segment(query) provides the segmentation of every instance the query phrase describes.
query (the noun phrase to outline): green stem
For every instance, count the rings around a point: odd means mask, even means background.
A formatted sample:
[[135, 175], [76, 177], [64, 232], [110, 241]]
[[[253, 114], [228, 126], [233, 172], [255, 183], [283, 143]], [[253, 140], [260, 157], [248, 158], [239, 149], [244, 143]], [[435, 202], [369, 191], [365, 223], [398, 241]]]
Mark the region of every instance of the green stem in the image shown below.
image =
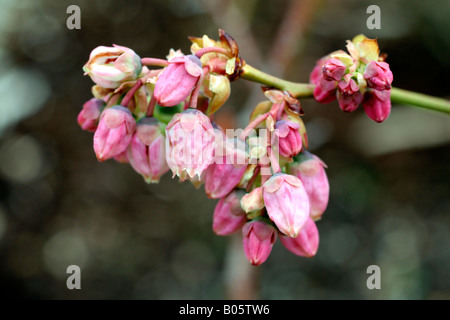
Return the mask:
[[297, 83], [281, 79], [261, 71], [247, 64], [242, 67], [240, 77], [247, 80], [257, 82], [263, 84], [267, 86], [272, 87], [290, 92], [294, 97], [311, 97], [315, 86], [312, 84]]
[[[263, 72], [247, 64], [242, 67], [242, 73], [240, 74], [240, 78], [260, 83], [267, 86], [290, 92], [295, 98], [300, 98], [312, 97], [315, 85], [311, 84], [293, 82], [284, 80]], [[391, 90], [391, 101], [394, 103], [411, 105], [450, 114], [450, 101], [444, 99], [393, 87]]]
[[450, 101], [444, 99], [406, 90], [397, 88], [391, 88], [391, 101], [394, 103], [407, 104], [428, 109], [442, 112], [450, 114]]

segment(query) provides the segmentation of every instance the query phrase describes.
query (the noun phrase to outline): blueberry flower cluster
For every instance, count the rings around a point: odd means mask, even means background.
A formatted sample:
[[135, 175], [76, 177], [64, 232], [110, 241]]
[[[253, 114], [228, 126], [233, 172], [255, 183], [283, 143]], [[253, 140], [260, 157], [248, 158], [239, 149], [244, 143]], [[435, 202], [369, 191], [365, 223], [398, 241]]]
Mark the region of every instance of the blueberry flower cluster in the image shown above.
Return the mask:
[[391, 109], [391, 86], [393, 79], [393, 75], [389, 67], [388, 63], [384, 62], [384, 56], [380, 55], [377, 40], [368, 38], [363, 35], [358, 35], [351, 41], [347, 41], [347, 46], [348, 54], [342, 50], [336, 51], [318, 60], [310, 76], [310, 82], [316, 85], [314, 92], [314, 97], [318, 102], [327, 103], [337, 99], [341, 109], [346, 112], [352, 112], [362, 105], [367, 115], [373, 120], [377, 122], [382, 122], [389, 116]]
[[[275, 241], [279, 238], [286, 249], [299, 256], [312, 257], [317, 253], [319, 242], [319, 234], [316, 223], [322, 216], [328, 204], [329, 196], [329, 182], [325, 171], [326, 165], [318, 157], [307, 151], [308, 141], [305, 126], [301, 118], [303, 112], [299, 101], [286, 92], [272, 89], [264, 91], [267, 100], [257, 105], [251, 114], [248, 126], [240, 132], [239, 139], [245, 143], [247, 152], [245, 160], [248, 164], [242, 174], [239, 168], [235, 168], [233, 173], [241, 175], [240, 182], [221, 183], [221, 189], [226, 188], [225, 196], [218, 202], [213, 215], [213, 231], [219, 235], [227, 235], [242, 230], [244, 253], [252, 265], [259, 265], [268, 259]], [[232, 175], [216, 164], [215, 177], [220, 176], [222, 180]]]
[[[308, 137], [302, 117], [304, 113], [299, 100], [299, 90], [289, 90], [293, 84], [283, 80], [262, 88], [265, 99], [253, 108], [247, 127], [243, 129], [223, 130], [214, 116], [229, 98], [231, 91], [230, 82], [242, 78], [259, 82], [265, 81], [260, 74], [256, 75], [240, 56], [237, 42], [223, 30], [219, 30], [219, 41], [206, 36], [188, 38], [191, 42], [190, 55], [171, 49], [166, 59], [142, 58], [129, 48], [119, 46], [94, 48], [83, 69], [95, 84], [92, 88], [93, 98], [87, 101], [78, 115], [78, 122], [81, 128], [94, 134], [93, 141], [94, 152], [100, 162], [110, 159], [123, 163], [127, 163], [149, 183], [157, 183], [164, 174], [170, 172], [181, 181], [188, 181], [198, 188], [203, 187], [208, 198], [217, 200], [212, 219], [212, 231], [218, 235], [225, 236], [240, 232], [242, 236], [244, 254], [252, 265], [259, 265], [268, 259], [275, 242], [279, 239], [286, 249], [298, 256], [311, 257], [316, 255], [319, 245], [319, 234], [317, 225], [328, 205], [330, 191], [325, 162], [308, 150]], [[311, 75], [311, 81], [314, 85], [312, 93], [318, 102], [329, 102], [337, 99], [342, 110], [350, 112], [362, 104], [370, 118], [378, 122], [385, 120], [390, 111], [390, 93], [392, 73], [380, 55], [376, 41], [358, 35], [347, 46], [349, 53], [337, 51], [319, 60]]]

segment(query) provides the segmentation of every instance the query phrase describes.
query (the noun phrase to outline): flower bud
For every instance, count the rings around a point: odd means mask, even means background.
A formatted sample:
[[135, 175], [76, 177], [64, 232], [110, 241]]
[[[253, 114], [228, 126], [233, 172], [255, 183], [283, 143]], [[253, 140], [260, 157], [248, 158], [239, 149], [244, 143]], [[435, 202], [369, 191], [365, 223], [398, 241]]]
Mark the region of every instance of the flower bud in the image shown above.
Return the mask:
[[310, 83], [317, 85], [322, 78], [323, 80], [323, 65], [329, 58], [329, 56], [326, 56], [316, 61], [316, 65], [315, 66], [310, 74]]
[[166, 128], [166, 160], [174, 175], [178, 175], [183, 182], [188, 178], [191, 180], [196, 176], [200, 179], [202, 174], [213, 161], [215, 145], [215, 133], [209, 118], [201, 112], [195, 109], [187, 109], [181, 113], [175, 114], [169, 123]]
[[337, 83], [333, 81], [333, 82], [322, 79], [316, 87], [314, 88], [313, 95], [316, 101], [322, 103], [328, 103], [334, 101], [336, 98], [336, 93]]
[[126, 108], [120, 105], [117, 105], [106, 109], [102, 112], [97, 130], [95, 131], [94, 138], [94, 150], [99, 161], [104, 161], [114, 157], [126, 150], [130, 142], [135, 129], [136, 123], [130, 111]]
[[391, 84], [393, 80], [393, 74], [389, 68], [389, 64], [384, 62], [370, 61], [366, 67], [363, 75], [366, 80], [369, 87], [379, 91], [388, 90], [391, 88]]
[[228, 99], [231, 92], [230, 81], [227, 76], [221, 75], [217, 75], [211, 74], [209, 77], [209, 85], [208, 89], [211, 93], [211, 99], [209, 103], [208, 110], [208, 114], [212, 114], [219, 110]]
[[92, 98], [83, 104], [82, 109], [78, 115], [77, 119], [78, 123], [82, 129], [90, 132], [94, 132], [97, 128], [101, 112], [105, 105], [104, 101], [100, 99]]
[[241, 206], [243, 210], [247, 213], [254, 211], [260, 210], [264, 208], [264, 204], [263, 193], [262, 187], [258, 187], [254, 189], [251, 192], [244, 195], [241, 200]]
[[160, 177], [169, 170], [169, 168], [165, 159], [165, 138], [161, 130], [161, 123], [155, 118], [143, 118], [137, 123], [135, 132], [131, 141], [128, 151], [128, 158], [133, 169], [137, 172], [142, 175], [147, 183], [155, 183], [159, 182]]
[[114, 47], [99, 46], [92, 51], [90, 55], [89, 60], [83, 67], [85, 74], [89, 75], [95, 83], [104, 88], [114, 89], [119, 87], [122, 82], [136, 80], [142, 69], [141, 59], [133, 50], [126, 47], [114, 45]]
[[300, 155], [298, 162], [291, 163], [289, 167], [289, 173], [299, 178], [302, 182], [309, 199], [310, 209], [310, 216], [315, 220], [320, 219], [327, 207], [329, 199], [329, 182], [325, 171], [326, 165], [320, 158], [304, 150]]
[[309, 216], [310, 208], [308, 197], [306, 192], [300, 179], [292, 175], [281, 173], [274, 175], [263, 184], [263, 197], [267, 212], [270, 218], [276, 225], [281, 232], [291, 237], [295, 238], [299, 233], [301, 229], [305, 224]]
[[302, 137], [299, 130], [300, 126], [298, 123], [293, 122], [284, 120], [276, 121], [275, 128], [275, 134], [278, 138], [278, 148], [280, 155], [287, 158], [291, 158], [298, 154], [301, 150], [302, 146]]
[[190, 94], [196, 85], [203, 72], [202, 69], [202, 65], [200, 59], [194, 55], [188, 55], [186, 56], [179, 56], [174, 58], [169, 61], [169, 65], [161, 72], [155, 85], [154, 96], [159, 105], [168, 107], [176, 105], [184, 101]]
[[315, 100], [321, 103], [328, 103], [333, 101], [336, 99], [336, 95], [337, 81], [329, 81], [324, 78], [322, 70], [322, 67], [319, 65], [314, 68], [314, 69], [310, 77], [310, 82], [316, 85], [314, 89], [313, 94]]
[[323, 76], [325, 80], [330, 81], [339, 81], [344, 75], [346, 71], [346, 67], [342, 61], [336, 58], [331, 58], [325, 62], [322, 68], [323, 72]]
[[240, 206], [240, 198], [243, 194], [243, 191], [238, 190], [234, 190], [227, 195], [220, 199], [215, 208], [213, 218], [213, 230], [215, 234], [222, 236], [230, 235], [240, 229], [247, 221], [245, 213]]
[[345, 77], [340, 81], [338, 83], [338, 91], [337, 98], [338, 96], [339, 107], [345, 112], [352, 112], [357, 109], [357, 108], [362, 102], [364, 97], [360, 90], [358, 85], [355, 80], [349, 77]]
[[302, 148], [308, 148], [308, 138], [307, 134], [306, 127], [301, 117], [297, 114], [292, 113], [289, 109], [288, 111], [284, 112], [281, 119], [284, 120], [291, 121], [297, 123], [299, 126], [299, 131], [302, 138]]
[[208, 197], [214, 199], [221, 198], [226, 195], [239, 184], [246, 170], [247, 166], [245, 147], [245, 143], [241, 140], [233, 138], [228, 140], [223, 130], [214, 123], [213, 126], [215, 133], [215, 155], [214, 160], [206, 170], [205, 172], [205, 191]]
[[329, 55], [317, 60], [316, 65], [310, 75], [310, 83], [315, 84], [316, 86], [313, 92], [313, 97], [314, 95], [315, 100], [321, 103], [327, 103], [336, 100], [336, 95], [337, 81], [329, 81], [324, 78], [323, 66], [325, 62], [329, 59]]
[[276, 229], [271, 225], [267, 223], [260, 219], [255, 219], [248, 222], [244, 225], [242, 229], [243, 237], [243, 242], [244, 252], [246, 257], [252, 265], [259, 265], [266, 261], [269, 255], [276, 240]]
[[365, 94], [363, 103], [362, 104], [367, 115], [373, 120], [379, 123], [387, 119], [390, 113], [391, 109], [391, 99], [390, 101], [391, 90], [377, 91], [379, 90], [368, 90]]
[[222, 161], [219, 163], [214, 162], [206, 169], [205, 174], [205, 191], [208, 197], [212, 199], [220, 198], [224, 196], [237, 186], [241, 179], [244, 174], [247, 167], [246, 165], [236, 165], [232, 163], [228, 163], [226, 160], [227, 156], [224, 156]]
[[305, 225], [301, 230], [299, 234], [296, 238], [292, 238], [286, 235], [280, 234], [280, 240], [282, 243], [288, 250], [296, 255], [304, 257], [312, 257], [316, 255], [318, 249], [319, 243], [319, 233], [316, 224], [312, 218], [308, 218], [308, 220]]

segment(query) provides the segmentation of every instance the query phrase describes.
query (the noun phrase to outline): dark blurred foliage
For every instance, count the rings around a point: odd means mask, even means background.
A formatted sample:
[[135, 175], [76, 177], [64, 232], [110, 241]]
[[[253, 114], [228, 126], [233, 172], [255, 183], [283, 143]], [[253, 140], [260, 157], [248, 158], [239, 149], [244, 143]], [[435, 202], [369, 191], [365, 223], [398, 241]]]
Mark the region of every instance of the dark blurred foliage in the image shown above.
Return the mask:
[[[345, 41], [360, 33], [377, 38], [394, 74], [394, 86], [449, 98], [450, 1], [308, 1], [303, 7], [311, 11], [307, 14], [300, 13], [296, 41], [290, 42], [292, 53], [274, 45], [281, 35], [278, 30], [294, 4], [289, 1], [250, 0], [246, 1], [173, 0], [97, 1], [3, 0], [0, 15], [0, 92], [3, 99], [0, 108], [0, 284], [5, 297], [23, 299], [214, 299], [235, 298], [237, 273], [247, 269], [255, 283], [254, 292], [249, 297], [267, 299], [449, 299], [450, 139], [450, 116], [412, 107], [394, 105], [391, 115], [384, 124], [374, 124], [360, 109], [351, 114], [343, 114], [335, 103], [320, 105], [309, 99], [302, 100], [312, 151], [327, 163], [331, 190], [330, 206], [319, 223], [320, 247], [316, 257], [307, 260], [290, 254], [278, 240], [267, 262], [256, 268], [243, 261], [239, 237], [218, 237], [211, 230], [212, 214], [216, 201], [207, 199], [202, 189], [197, 190], [189, 183], [180, 183], [168, 173], [158, 185], [149, 185], [128, 166], [111, 161], [97, 163], [92, 147], [92, 134], [81, 131], [75, 120], [83, 103], [91, 97], [91, 80], [83, 75], [82, 68], [92, 49], [99, 45], [119, 44], [133, 48], [140, 56], [165, 57], [171, 48], [189, 52], [188, 36], [208, 35], [216, 39], [218, 27], [231, 33], [239, 43], [242, 57], [250, 64], [293, 81], [307, 81], [316, 59], [336, 49], [345, 49]], [[264, 98], [258, 85], [239, 80], [232, 84], [232, 96], [217, 116], [224, 127], [235, 127], [245, 123], [252, 106]], [[73, 264], [81, 267], [82, 290], [66, 289], [66, 267]], [[369, 290], [366, 286], [368, 265], [381, 266], [382, 290]], [[381, 30], [368, 30], [366, 8], [373, 3], [381, 7]], [[76, 3], [81, 9], [81, 30], [68, 30], [66, 7]], [[287, 53], [287, 62], [277, 63], [277, 58]]]

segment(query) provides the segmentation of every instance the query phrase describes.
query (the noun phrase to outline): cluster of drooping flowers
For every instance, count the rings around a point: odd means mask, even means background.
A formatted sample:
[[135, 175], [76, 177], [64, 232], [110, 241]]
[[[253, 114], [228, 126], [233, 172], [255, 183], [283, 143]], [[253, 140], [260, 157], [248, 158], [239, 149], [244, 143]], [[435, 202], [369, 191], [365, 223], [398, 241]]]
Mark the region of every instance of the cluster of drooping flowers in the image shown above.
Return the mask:
[[[213, 215], [213, 231], [218, 235], [227, 235], [242, 232], [244, 253], [251, 264], [258, 265], [266, 261], [277, 238], [292, 253], [305, 257], [315, 256], [319, 245], [319, 235], [316, 223], [322, 216], [328, 204], [329, 186], [324, 162], [308, 151], [308, 140], [305, 126], [301, 118], [303, 111], [299, 101], [288, 92], [272, 88], [264, 88], [265, 100], [254, 108], [247, 127], [241, 130], [223, 130], [214, 120], [214, 114], [228, 100], [230, 93], [230, 82], [237, 79], [245, 62], [239, 56], [238, 46], [232, 37], [220, 29], [218, 42], [206, 36], [199, 38], [191, 37], [191, 53], [187, 55], [172, 49], [166, 59], [142, 58], [129, 48], [119, 46], [95, 48], [82, 70], [96, 83], [92, 88], [93, 98], [85, 103], [77, 119], [81, 128], [94, 133], [93, 141], [94, 151], [99, 161], [113, 159], [122, 163], [127, 163], [149, 183], [157, 183], [164, 174], [170, 171], [182, 181], [191, 181], [198, 189], [203, 185], [207, 197], [218, 200]], [[350, 65], [345, 67], [339, 79], [355, 72]], [[366, 83], [379, 83], [371, 78]]]
[[257, 105], [251, 114], [248, 126], [239, 133], [238, 137], [240, 142], [245, 144], [245, 166], [235, 166], [227, 164], [215, 164], [209, 167], [206, 173], [205, 192], [212, 198], [220, 198], [214, 212], [213, 221], [213, 231], [219, 235], [228, 235], [242, 229], [244, 250], [247, 259], [254, 265], [259, 265], [267, 259], [278, 237], [287, 249], [297, 255], [310, 258], [316, 254], [319, 243], [319, 235], [316, 223], [321, 217], [327, 207], [329, 195], [329, 186], [324, 163], [316, 156], [307, 151], [308, 141], [305, 127], [301, 117], [302, 111], [299, 101], [283, 91], [271, 89], [264, 92], [268, 100]]
[[310, 82], [316, 85], [314, 92], [314, 97], [318, 102], [327, 103], [337, 99], [341, 109], [346, 112], [352, 112], [357, 109], [359, 105], [363, 106], [366, 113], [371, 119], [377, 122], [382, 122], [389, 116], [391, 109], [390, 90], [393, 79], [393, 75], [388, 65], [384, 60], [385, 57], [379, 53], [379, 48], [376, 39], [370, 39], [362, 35], [358, 35], [351, 41], [347, 41], [347, 49], [349, 54], [341, 50], [336, 51], [318, 60], [317, 63], [310, 76]]

